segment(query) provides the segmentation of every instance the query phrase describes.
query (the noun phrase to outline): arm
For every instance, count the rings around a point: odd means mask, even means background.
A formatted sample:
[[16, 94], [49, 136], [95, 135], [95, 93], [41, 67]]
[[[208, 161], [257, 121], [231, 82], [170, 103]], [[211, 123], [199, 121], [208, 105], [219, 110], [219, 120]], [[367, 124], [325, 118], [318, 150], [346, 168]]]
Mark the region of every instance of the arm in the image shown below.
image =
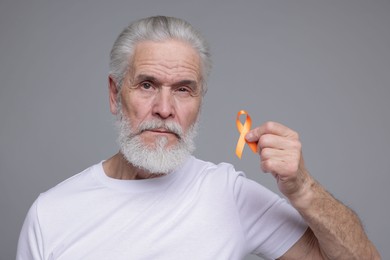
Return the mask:
[[16, 260], [22, 260], [33, 259], [35, 260], [44, 259], [43, 254], [43, 241], [41, 231], [37, 214], [37, 208], [38, 200], [36, 200], [30, 208], [28, 213], [26, 217], [19, 237], [16, 256]]
[[297, 133], [279, 123], [269, 122], [250, 131], [245, 138], [250, 142], [257, 142], [262, 170], [272, 174], [275, 178], [281, 192], [285, 195], [306, 221], [310, 228], [305, 234], [281, 259], [380, 259], [379, 253], [367, 237], [359, 220], [355, 213], [331, 196], [319, 183], [314, 180], [305, 167], [301, 151], [301, 144]]

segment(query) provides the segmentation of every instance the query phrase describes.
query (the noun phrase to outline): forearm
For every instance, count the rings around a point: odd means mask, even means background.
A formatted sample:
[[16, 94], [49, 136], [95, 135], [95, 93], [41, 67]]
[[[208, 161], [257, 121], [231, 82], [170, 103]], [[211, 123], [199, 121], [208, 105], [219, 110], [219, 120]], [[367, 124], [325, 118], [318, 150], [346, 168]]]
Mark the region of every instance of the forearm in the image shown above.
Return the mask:
[[331, 195], [319, 184], [310, 177], [304, 183], [304, 187], [301, 192], [289, 199], [293, 206], [299, 211], [310, 227], [318, 241], [321, 252], [325, 259], [380, 259], [378, 252], [369, 240], [366, 235], [359, 219], [355, 213], [337, 200]]
[[269, 172], [276, 178], [279, 190], [286, 196], [306, 221], [311, 229], [284, 255], [282, 259], [315, 259], [319, 258], [332, 259], [380, 259], [378, 252], [367, 237], [361, 224], [355, 213], [334, 198], [320, 185], [314, 180], [305, 168], [302, 153], [301, 144], [298, 133], [278, 123], [268, 122], [250, 131], [246, 136], [247, 142], [257, 142], [260, 156], [260, 162], [263, 172]]

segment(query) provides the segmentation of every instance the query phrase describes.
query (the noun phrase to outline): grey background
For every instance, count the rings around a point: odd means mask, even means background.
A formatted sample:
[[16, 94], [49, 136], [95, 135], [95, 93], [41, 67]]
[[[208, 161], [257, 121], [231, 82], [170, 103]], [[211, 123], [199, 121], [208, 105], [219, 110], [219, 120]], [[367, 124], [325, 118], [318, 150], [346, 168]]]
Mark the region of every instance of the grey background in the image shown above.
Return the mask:
[[44, 1], [0, 0], [0, 242], [0, 259], [14, 259], [18, 235], [28, 209], [39, 193], [91, 165], [114, 154], [117, 150], [113, 120], [109, 112], [107, 90], [108, 54], [115, 38], [130, 21], [146, 16], [160, 14], [176, 16], [187, 19], [208, 38], [213, 52], [214, 66], [202, 114], [202, 122], [196, 155], [214, 162], [227, 161], [271, 189], [277, 191], [273, 178], [260, 172], [256, 156], [246, 147], [241, 161], [234, 154], [238, 133], [235, 126], [236, 113], [241, 109], [249, 110], [255, 125], [271, 120], [279, 121], [300, 132], [306, 164], [312, 173], [329, 191], [359, 214], [370, 238], [378, 248], [384, 259], [390, 259], [389, 237], [390, 225], [389, 193], [390, 101], [390, 2], [377, 0], [321, 1], [249, 1], [238, 3], [234, 1], [95, 1]]

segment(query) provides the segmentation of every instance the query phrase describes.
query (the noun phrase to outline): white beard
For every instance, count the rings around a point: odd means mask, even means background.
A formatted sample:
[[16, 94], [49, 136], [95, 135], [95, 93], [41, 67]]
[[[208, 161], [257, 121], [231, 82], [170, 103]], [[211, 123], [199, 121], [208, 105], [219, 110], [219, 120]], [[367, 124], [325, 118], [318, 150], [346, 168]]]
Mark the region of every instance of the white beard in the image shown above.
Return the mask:
[[[192, 154], [195, 149], [194, 139], [197, 133], [198, 120], [191, 126], [187, 133], [184, 134], [180, 125], [174, 122], [157, 119], [141, 123], [136, 130], [132, 130], [132, 126], [125, 116], [121, 115], [118, 116], [116, 124], [119, 132], [118, 140], [117, 140], [124, 158], [131, 164], [152, 174], [166, 174], [170, 173], [182, 165], [187, 158]], [[178, 143], [167, 148], [168, 141], [167, 137], [157, 137], [154, 146], [155, 147], [144, 144], [140, 135], [145, 130], [157, 129], [158, 128], [164, 128], [176, 134], [178, 138]]]

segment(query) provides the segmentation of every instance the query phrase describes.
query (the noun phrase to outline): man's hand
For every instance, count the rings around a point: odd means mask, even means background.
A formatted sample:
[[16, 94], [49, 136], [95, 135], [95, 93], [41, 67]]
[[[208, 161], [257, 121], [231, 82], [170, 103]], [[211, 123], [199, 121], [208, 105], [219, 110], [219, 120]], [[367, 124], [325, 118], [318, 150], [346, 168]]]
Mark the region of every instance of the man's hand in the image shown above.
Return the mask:
[[298, 134], [284, 125], [273, 122], [268, 122], [248, 132], [246, 136], [246, 141], [257, 143], [260, 156], [261, 167], [264, 172], [270, 173], [276, 178], [280, 191], [289, 199], [291, 203], [299, 212], [309, 225], [310, 229], [281, 259], [380, 259], [379, 253], [367, 237], [359, 220], [355, 213], [334, 198], [319, 184], [314, 180], [305, 168], [302, 155], [301, 144]]
[[301, 148], [301, 143], [299, 139], [298, 133], [281, 124], [274, 122], [268, 122], [248, 132], [245, 139], [250, 142], [257, 142], [258, 146], [258, 151], [260, 155], [261, 164], [261, 168], [264, 172], [272, 174], [276, 179], [280, 190], [285, 196], [291, 200], [299, 199], [297, 197], [302, 196], [306, 185], [311, 179], [304, 166]]

